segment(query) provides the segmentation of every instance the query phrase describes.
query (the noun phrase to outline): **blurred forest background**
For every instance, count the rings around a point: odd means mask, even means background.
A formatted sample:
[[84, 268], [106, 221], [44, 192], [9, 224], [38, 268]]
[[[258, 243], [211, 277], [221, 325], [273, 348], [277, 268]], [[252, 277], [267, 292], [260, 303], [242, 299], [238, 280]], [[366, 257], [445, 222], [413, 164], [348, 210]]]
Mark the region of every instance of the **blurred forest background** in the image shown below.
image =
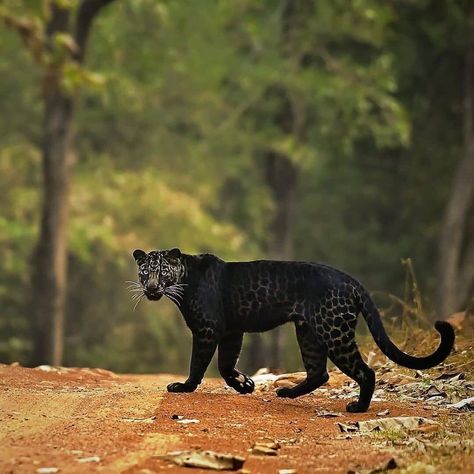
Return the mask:
[[[186, 253], [212, 252], [229, 261], [267, 258], [324, 261], [355, 275], [375, 294], [387, 321], [409, 311], [434, 319], [472, 305], [474, 266], [474, 3], [470, 0], [320, 0], [1, 0], [0, 15], [0, 362], [49, 363], [106, 367], [118, 371], [187, 372], [191, 336], [171, 302], [143, 302], [135, 311], [124, 281], [137, 278], [131, 251], [138, 247], [148, 250], [178, 246]], [[295, 369], [301, 365], [292, 327], [271, 336], [246, 338], [241, 365], [251, 370], [267, 364]]]

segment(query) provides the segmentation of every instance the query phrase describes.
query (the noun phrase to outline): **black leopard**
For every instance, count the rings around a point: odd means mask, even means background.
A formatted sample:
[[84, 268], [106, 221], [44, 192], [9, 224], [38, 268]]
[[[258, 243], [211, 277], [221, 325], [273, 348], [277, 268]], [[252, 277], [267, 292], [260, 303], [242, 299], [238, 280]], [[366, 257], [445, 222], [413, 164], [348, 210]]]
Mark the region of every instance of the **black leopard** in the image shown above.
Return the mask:
[[328, 380], [327, 357], [340, 369], [360, 385], [359, 399], [346, 405], [349, 412], [363, 412], [368, 410], [375, 386], [375, 373], [363, 360], [356, 344], [355, 331], [358, 313], [362, 314], [375, 341], [384, 354], [399, 365], [413, 369], [428, 369], [445, 360], [454, 345], [454, 330], [448, 322], [436, 321], [435, 327], [441, 336], [440, 345], [433, 354], [425, 357], [413, 357], [399, 350], [387, 336], [378, 311], [368, 293], [358, 281], [341, 271], [327, 265], [313, 263], [276, 261], [226, 262], [211, 254], [193, 255], [184, 254], [178, 249], [147, 252], [136, 250], [132, 253], [138, 266], [139, 282], [134, 282], [138, 298], [145, 296], [150, 300], [158, 300], [163, 296], [170, 298], [177, 305], [193, 335], [193, 343], [189, 378], [184, 382], [171, 383], [167, 388], [169, 392], [193, 392], [200, 383], [217, 347], [218, 349], [218, 368], [226, 383], [240, 393], [251, 393], [255, 388], [251, 378], [236, 369], [244, 332], [263, 332], [289, 322], [293, 322], [307, 376], [305, 380], [292, 388], [278, 388], [277, 396], [293, 398], [312, 392]]

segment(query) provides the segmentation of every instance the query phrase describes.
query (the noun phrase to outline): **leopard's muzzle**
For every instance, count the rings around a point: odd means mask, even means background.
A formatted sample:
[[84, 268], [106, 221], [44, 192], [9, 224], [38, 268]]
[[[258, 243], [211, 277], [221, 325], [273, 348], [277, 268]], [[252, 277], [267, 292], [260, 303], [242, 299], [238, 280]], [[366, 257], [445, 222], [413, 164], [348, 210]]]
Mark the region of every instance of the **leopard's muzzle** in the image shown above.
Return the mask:
[[144, 293], [146, 297], [150, 300], [154, 301], [158, 301], [163, 296], [163, 292], [161, 287], [156, 279], [151, 279], [147, 282]]

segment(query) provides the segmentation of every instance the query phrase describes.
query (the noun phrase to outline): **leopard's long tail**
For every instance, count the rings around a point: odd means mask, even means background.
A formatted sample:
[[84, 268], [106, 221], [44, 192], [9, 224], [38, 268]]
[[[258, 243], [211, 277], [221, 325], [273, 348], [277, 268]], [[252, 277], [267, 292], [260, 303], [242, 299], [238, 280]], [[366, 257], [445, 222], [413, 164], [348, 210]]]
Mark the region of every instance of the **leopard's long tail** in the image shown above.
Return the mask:
[[424, 357], [417, 357], [408, 355], [399, 349], [389, 338], [382, 323], [380, 315], [374, 303], [366, 291], [364, 290], [359, 299], [360, 310], [376, 343], [383, 353], [390, 359], [400, 365], [412, 369], [419, 370], [428, 369], [444, 361], [451, 351], [453, 347], [455, 336], [453, 328], [448, 322], [442, 321], [435, 321], [435, 329], [440, 333], [441, 339], [439, 346], [432, 354]]

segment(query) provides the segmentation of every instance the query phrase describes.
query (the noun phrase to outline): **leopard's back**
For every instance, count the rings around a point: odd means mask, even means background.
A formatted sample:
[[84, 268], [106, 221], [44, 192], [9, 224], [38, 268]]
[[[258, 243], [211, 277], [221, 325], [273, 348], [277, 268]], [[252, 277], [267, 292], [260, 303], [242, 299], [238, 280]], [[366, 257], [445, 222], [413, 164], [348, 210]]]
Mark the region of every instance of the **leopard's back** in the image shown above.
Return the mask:
[[251, 262], [230, 262], [225, 264], [225, 268], [222, 274], [221, 291], [223, 296], [225, 317], [228, 324], [249, 332], [267, 330], [284, 323], [308, 318], [316, 313], [319, 305], [327, 299], [344, 295], [350, 298], [351, 294], [360, 285], [354, 279], [335, 268], [320, 264], [305, 262], [292, 262], [260, 260]]

